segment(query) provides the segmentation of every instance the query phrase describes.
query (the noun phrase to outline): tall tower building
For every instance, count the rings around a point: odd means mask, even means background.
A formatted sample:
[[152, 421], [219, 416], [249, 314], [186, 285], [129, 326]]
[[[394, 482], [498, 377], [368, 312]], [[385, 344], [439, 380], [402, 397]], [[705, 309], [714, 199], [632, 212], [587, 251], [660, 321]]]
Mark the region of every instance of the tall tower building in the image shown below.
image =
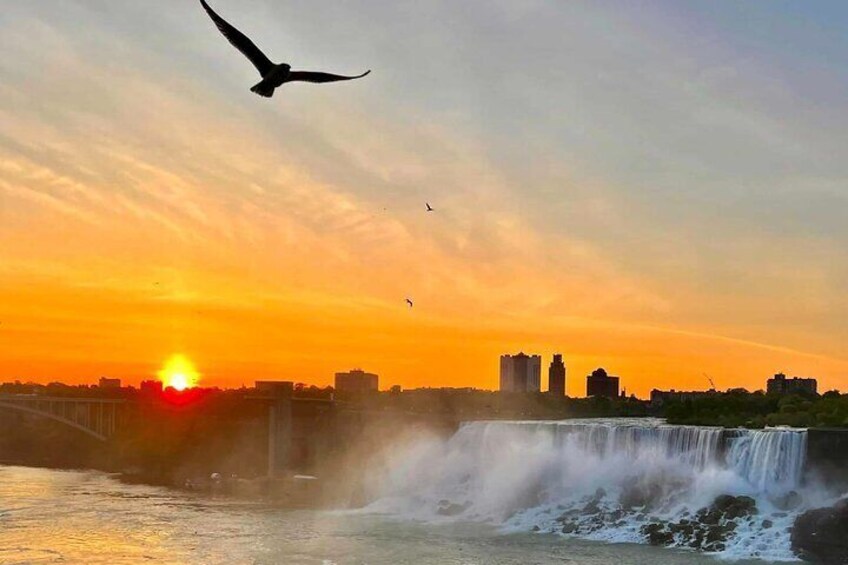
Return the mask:
[[548, 393], [557, 396], [565, 396], [565, 388], [566, 368], [563, 362], [561, 354], [554, 354], [553, 359], [549, 367], [549, 380]]
[[500, 385], [499, 390], [503, 392], [539, 392], [541, 388], [541, 357], [537, 355], [527, 355], [522, 352], [516, 355], [502, 355], [500, 359]]

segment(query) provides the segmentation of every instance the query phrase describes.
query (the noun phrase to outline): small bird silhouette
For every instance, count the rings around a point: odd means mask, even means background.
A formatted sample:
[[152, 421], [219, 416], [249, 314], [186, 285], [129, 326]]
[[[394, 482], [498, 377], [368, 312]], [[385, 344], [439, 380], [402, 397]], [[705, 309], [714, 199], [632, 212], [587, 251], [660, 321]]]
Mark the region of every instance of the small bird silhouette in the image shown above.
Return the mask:
[[323, 72], [301, 71], [292, 71], [290, 65], [284, 63], [276, 64], [272, 63], [264, 53], [246, 36], [218, 15], [208, 4], [205, 0], [200, 0], [202, 5], [217, 27], [230, 43], [249, 59], [258, 70], [262, 80], [251, 88], [251, 91], [261, 96], [269, 98], [273, 96], [275, 89], [285, 83], [299, 81], [317, 83], [323, 83], [356, 79], [366, 76], [370, 71], [354, 76], [337, 75]]
[[406, 298], [406, 302], [411, 309], [414, 306], [413, 302], [410, 298]]
[[427, 212], [431, 212], [435, 210], [430, 206], [430, 204], [429, 203], [425, 203], [426, 205], [426, 210]]

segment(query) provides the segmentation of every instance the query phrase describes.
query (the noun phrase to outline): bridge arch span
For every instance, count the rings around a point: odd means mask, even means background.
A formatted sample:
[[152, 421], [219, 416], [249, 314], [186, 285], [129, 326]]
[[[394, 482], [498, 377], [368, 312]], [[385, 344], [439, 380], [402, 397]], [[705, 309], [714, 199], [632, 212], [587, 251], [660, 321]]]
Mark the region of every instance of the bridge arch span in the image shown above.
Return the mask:
[[[20, 412], [57, 422], [77, 430], [101, 442], [106, 442], [115, 428], [115, 408], [119, 402], [109, 402], [113, 407], [110, 416], [104, 417], [106, 403], [101, 400], [82, 399], [78, 400], [70, 398], [58, 401], [58, 406], [62, 406], [62, 410], [56, 410], [57, 402], [51, 399], [18, 398], [0, 397], [0, 410], [8, 410]], [[97, 424], [92, 427], [90, 421], [81, 423], [65, 416], [64, 405], [71, 405], [74, 410], [78, 404], [97, 404], [100, 411], [100, 416]], [[45, 402], [48, 409], [41, 408]]]

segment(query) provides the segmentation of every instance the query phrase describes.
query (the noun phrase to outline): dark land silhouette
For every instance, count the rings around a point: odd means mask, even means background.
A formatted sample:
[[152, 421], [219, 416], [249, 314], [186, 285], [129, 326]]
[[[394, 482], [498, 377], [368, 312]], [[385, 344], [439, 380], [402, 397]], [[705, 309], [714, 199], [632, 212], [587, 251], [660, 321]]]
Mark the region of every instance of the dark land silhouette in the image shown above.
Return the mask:
[[[346, 485], [341, 496], [346, 502], [354, 490], [350, 476], [399, 436], [432, 433], [448, 437], [464, 422], [478, 420], [558, 420], [601, 417], [666, 417], [669, 423], [759, 428], [768, 425], [793, 425], [819, 429], [848, 428], [848, 396], [832, 391], [820, 396], [813, 394], [781, 394], [735, 390], [725, 392], [673, 393], [647, 401], [631, 397], [605, 397], [571, 398], [560, 394], [515, 392], [509, 393], [473, 389], [427, 388], [402, 391], [396, 386], [387, 391], [348, 391], [289, 383], [292, 404], [285, 434], [289, 435], [285, 464], [279, 467], [287, 472], [322, 476], [329, 483]], [[260, 387], [234, 389], [194, 388], [181, 391], [144, 384], [141, 388], [114, 386], [113, 379], [101, 379], [101, 386], [20, 383], [0, 383], [0, 400], [29, 399], [121, 399], [117, 431], [103, 442], [50, 418], [0, 407], [0, 463], [63, 468], [93, 468], [122, 473], [126, 480], [183, 487], [207, 484], [212, 473], [241, 480], [261, 479], [269, 475], [269, 405]], [[825, 433], [819, 441], [821, 459], [832, 459], [835, 453], [848, 453], [845, 446], [827, 447], [834, 437]]]
[[[144, 482], [181, 485], [185, 479], [218, 473], [243, 477], [265, 476], [268, 466], [268, 410], [255, 387], [227, 390], [212, 388], [194, 388], [181, 391], [151, 385], [160, 383], [148, 380], [140, 388], [10, 382], [0, 385], [0, 398], [109, 399], [122, 400], [117, 431], [104, 442], [58, 422], [33, 414], [0, 408], [0, 462], [62, 468], [95, 468], [124, 473]], [[287, 466], [294, 472], [327, 475], [328, 462], [361, 449], [363, 443], [376, 447], [389, 434], [423, 428], [440, 433], [453, 433], [463, 420], [500, 419], [553, 419], [600, 416], [649, 416], [649, 403], [635, 399], [571, 398], [539, 394], [509, 394], [471, 389], [428, 389], [351, 392], [298, 384], [293, 387], [292, 445]]]

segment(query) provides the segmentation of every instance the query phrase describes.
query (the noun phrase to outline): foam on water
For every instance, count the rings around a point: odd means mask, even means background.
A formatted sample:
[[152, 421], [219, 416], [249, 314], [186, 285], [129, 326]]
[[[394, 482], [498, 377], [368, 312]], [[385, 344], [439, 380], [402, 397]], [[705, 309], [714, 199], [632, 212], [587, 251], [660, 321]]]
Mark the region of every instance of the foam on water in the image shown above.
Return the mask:
[[[473, 422], [464, 424], [450, 439], [423, 438], [394, 451], [383, 475], [377, 478], [379, 497], [368, 509], [426, 521], [468, 520], [495, 523], [507, 531], [562, 532], [564, 514], [576, 526], [574, 535], [603, 541], [646, 543], [642, 527], [655, 520], [675, 521], [691, 518], [722, 494], [750, 496], [756, 500], [758, 513], [739, 522], [719, 553], [728, 558], [793, 559], [788, 531], [799, 511], [829, 503], [831, 495], [817, 485], [802, 482], [807, 431], [798, 429], [735, 430], [728, 432], [719, 428], [667, 425], [656, 419], [614, 419], [547, 422]], [[682, 538], [672, 545], [684, 545]]]

